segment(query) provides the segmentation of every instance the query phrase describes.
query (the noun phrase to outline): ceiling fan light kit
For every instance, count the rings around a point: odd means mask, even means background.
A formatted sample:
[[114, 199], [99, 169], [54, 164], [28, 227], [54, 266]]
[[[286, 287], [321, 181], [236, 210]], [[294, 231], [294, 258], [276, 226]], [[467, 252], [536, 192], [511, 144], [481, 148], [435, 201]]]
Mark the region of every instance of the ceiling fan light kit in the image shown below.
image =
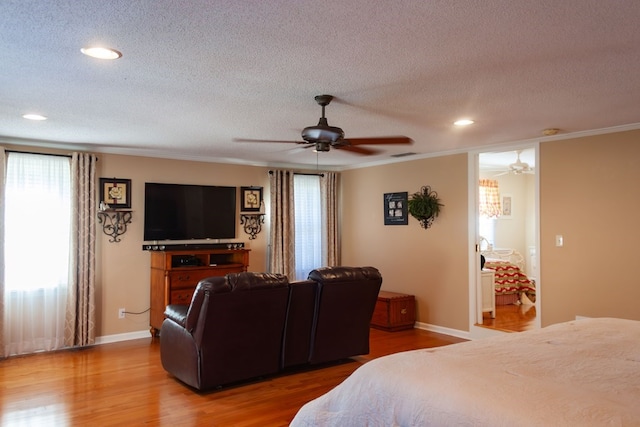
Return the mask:
[[513, 172], [517, 174], [526, 172], [530, 172], [532, 169], [529, 165], [528, 163], [521, 161], [520, 157], [521, 151], [517, 151], [517, 157], [516, 162], [509, 165], [509, 167]]
[[331, 142], [319, 141], [315, 143], [315, 146], [314, 151], [317, 152], [326, 152], [330, 151], [331, 144], [329, 143]]

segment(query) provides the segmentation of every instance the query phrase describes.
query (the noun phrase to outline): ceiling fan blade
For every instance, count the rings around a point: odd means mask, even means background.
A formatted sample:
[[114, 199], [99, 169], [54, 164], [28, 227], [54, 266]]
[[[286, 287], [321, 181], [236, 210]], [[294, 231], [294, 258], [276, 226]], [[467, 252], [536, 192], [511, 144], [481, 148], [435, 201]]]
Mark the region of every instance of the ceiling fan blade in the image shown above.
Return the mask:
[[501, 176], [509, 174], [509, 171], [505, 171], [507, 172], [503, 172], [495, 175], [493, 176], [495, 177]]
[[347, 145], [336, 145], [332, 148], [348, 151], [359, 154], [366, 155], [370, 155], [377, 154], [380, 152], [377, 150], [375, 150], [367, 148], [357, 146]]
[[249, 142], [253, 143], [257, 142], [262, 143], [286, 143], [305, 144], [309, 144], [305, 141], [287, 140], [275, 140], [257, 139], [237, 138], [233, 138], [234, 143], [235, 142]]
[[396, 144], [411, 144], [414, 142], [411, 138], [403, 136], [394, 136], [390, 137], [380, 137], [358, 138], [349, 138], [344, 140], [345, 143], [353, 146], [356, 145], [369, 145]]

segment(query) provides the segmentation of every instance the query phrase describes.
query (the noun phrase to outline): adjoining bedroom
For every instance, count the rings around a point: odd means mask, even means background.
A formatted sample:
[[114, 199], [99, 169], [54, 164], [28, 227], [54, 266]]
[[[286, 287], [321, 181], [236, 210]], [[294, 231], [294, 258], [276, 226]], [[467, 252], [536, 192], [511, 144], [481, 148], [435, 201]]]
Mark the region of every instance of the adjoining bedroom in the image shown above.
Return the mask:
[[536, 147], [517, 147], [512, 151], [488, 152], [479, 154], [478, 216], [480, 251], [483, 260], [481, 276], [477, 294], [478, 302], [477, 325], [502, 331], [517, 332], [536, 328], [536, 304], [537, 260], [536, 239], [537, 235], [536, 218]]

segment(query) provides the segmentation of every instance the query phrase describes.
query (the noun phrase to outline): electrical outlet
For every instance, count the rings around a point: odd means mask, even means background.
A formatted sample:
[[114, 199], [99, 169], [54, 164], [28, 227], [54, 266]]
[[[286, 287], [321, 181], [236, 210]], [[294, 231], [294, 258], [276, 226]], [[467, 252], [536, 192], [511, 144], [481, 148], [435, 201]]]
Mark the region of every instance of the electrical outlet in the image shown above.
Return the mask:
[[125, 308], [119, 308], [118, 313], [118, 318], [123, 319], [125, 318]]

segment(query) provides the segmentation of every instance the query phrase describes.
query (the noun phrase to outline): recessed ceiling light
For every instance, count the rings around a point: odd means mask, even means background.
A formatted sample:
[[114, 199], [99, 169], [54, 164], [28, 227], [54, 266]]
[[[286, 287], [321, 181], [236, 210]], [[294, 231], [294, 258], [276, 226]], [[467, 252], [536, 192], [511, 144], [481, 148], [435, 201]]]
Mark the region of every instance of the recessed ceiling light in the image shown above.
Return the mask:
[[474, 123], [474, 121], [469, 119], [461, 119], [454, 122], [454, 125], [459, 126], [465, 126], [470, 125]]
[[87, 47], [81, 49], [81, 52], [86, 55], [94, 58], [103, 59], [113, 60], [122, 57], [122, 53], [114, 49], [99, 47]]
[[47, 120], [47, 117], [37, 114], [24, 114], [22, 117], [29, 120], [40, 121]]

